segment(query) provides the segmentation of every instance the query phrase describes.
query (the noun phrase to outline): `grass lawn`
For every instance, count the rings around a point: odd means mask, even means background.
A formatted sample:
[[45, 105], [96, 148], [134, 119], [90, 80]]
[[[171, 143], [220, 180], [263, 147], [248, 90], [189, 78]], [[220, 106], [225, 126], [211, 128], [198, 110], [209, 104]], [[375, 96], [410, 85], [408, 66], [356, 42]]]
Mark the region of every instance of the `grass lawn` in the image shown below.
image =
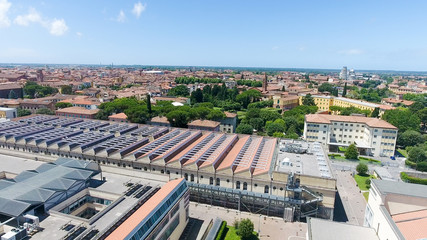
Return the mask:
[[359, 188], [362, 190], [368, 190], [366, 183], [365, 184], [366, 179], [372, 178], [372, 176], [361, 176], [357, 174], [354, 176], [356, 183], [357, 183]]
[[336, 155], [332, 157], [332, 154], [330, 154], [328, 155], [331, 160], [344, 161], [354, 162], [368, 164], [381, 165], [381, 162], [376, 162], [362, 159], [356, 160], [351, 160], [347, 159], [343, 156], [342, 155], [338, 156]]
[[406, 150], [404, 149], [399, 149], [401, 148], [397, 149], [397, 151], [405, 157], [407, 158], [408, 156], [408, 154]]
[[[236, 234], [236, 230], [235, 228], [231, 226], [227, 226], [226, 229], [227, 233], [224, 239], [225, 240], [240, 240], [241, 238]], [[254, 233], [250, 239], [251, 240], [256, 240], [260, 239], [256, 236], [256, 232], [254, 232]]]
[[365, 197], [366, 201], [368, 201], [369, 193], [370, 192], [364, 192], [363, 195]]

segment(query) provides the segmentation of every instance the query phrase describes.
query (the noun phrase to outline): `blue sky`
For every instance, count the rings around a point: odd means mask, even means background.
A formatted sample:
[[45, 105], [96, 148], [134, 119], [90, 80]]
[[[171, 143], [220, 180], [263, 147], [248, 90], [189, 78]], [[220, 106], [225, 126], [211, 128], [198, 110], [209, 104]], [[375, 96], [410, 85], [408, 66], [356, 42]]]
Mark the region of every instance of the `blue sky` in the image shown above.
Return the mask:
[[303, 1], [238, 1], [214, 0], [185, 1], [167, 0], [143, 1], [98, 1], [0, 0], [0, 63], [11, 63], [116, 64], [224, 66], [304, 68], [327, 68], [338, 69], [345, 65], [353, 69], [404, 70], [427, 71], [427, 1]]

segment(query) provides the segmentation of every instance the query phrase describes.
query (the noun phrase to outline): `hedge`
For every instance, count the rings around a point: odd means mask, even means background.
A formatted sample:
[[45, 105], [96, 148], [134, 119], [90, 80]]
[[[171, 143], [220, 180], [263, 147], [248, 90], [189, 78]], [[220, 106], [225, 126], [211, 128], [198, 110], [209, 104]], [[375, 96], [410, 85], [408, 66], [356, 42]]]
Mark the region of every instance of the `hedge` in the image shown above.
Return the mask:
[[400, 175], [402, 180], [406, 182], [412, 183], [419, 184], [427, 185], [427, 179], [423, 179], [409, 176], [407, 173], [403, 172], [402, 171]]
[[223, 221], [216, 237], [216, 240], [221, 240], [225, 238], [226, 232], [227, 222], [225, 221]]
[[416, 168], [417, 163], [416, 165], [416, 163], [409, 160], [405, 160], [405, 164], [412, 168]]
[[363, 157], [359, 157], [359, 160], [365, 160], [371, 162], [381, 163], [381, 161], [369, 158]]
[[405, 164], [414, 169], [419, 170], [417, 171], [427, 172], [427, 162], [422, 162], [416, 163], [409, 160], [405, 160]]

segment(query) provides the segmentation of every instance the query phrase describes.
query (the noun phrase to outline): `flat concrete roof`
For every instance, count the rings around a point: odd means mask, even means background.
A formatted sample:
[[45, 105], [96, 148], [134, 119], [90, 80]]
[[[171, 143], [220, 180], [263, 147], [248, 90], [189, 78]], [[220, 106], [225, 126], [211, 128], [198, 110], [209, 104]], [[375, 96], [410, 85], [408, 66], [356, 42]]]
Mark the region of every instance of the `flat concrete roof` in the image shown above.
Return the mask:
[[308, 218], [307, 222], [308, 226], [308, 240], [340, 240], [344, 239], [349, 240], [361, 240], [359, 239], [372, 240], [379, 239], [374, 229], [366, 227], [359, 226], [343, 223], [336, 222], [315, 218]]

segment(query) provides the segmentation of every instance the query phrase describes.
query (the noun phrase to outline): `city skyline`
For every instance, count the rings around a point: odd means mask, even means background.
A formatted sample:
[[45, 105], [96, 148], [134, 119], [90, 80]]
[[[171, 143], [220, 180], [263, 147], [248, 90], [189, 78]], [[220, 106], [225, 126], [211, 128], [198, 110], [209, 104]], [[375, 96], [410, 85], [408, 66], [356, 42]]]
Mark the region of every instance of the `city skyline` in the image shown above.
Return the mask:
[[419, 1], [406, 5], [395, 2], [372, 2], [343, 3], [336, 1], [329, 1], [325, 4], [312, 1], [300, 2], [271, 2], [260, 4], [253, 1], [243, 2], [165, 2], [147, 1], [107, 2], [96, 1], [88, 3], [69, 4], [46, 1], [41, 2], [0, 0], [0, 34], [7, 37], [1, 38], [0, 42], [4, 50], [0, 55], [0, 62], [5, 63], [91, 64], [139, 65], [244, 67], [279, 68], [339, 69], [343, 66], [356, 69], [376, 70], [425, 71], [423, 60], [427, 53], [427, 48], [422, 44], [427, 35], [421, 31], [426, 18], [422, 13], [426, 3]]

